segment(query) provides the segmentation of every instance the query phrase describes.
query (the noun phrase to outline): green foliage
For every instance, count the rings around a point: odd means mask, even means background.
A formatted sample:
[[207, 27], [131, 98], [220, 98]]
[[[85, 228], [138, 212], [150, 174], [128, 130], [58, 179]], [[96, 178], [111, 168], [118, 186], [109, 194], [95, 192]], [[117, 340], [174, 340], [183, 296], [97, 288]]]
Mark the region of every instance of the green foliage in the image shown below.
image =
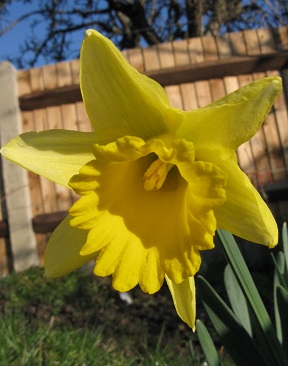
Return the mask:
[[[203, 277], [198, 276], [198, 291], [212, 323], [222, 343], [229, 353], [237, 366], [250, 365], [283, 366], [288, 365], [288, 267], [288, 239], [286, 223], [283, 227], [283, 245], [284, 251], [278, 253], [277, 257], [273, 259], [275, 267], [274, 286], [275, 328], [270, 318], [238, 247], [232, 235], [222, 230], [218, 231], [228, 263], [224, 276], [226, 289], [231, 305], [232, 311]], [[211, 351], [211, 341], [208, 334], [204, 332], [205, 326], [198, 321], [198, 337], [207, 359]], [[210, 365], [221, 365], [221, 360]]]
[[196, 320], [196, 324], [198, 336], [199, 338], [206, 355], [207, 359], [208, 362], [210, 366], [221, 366], [221, 362], [215, 346], [213, 341], [207, 329], [204, 325], [200, 320]]

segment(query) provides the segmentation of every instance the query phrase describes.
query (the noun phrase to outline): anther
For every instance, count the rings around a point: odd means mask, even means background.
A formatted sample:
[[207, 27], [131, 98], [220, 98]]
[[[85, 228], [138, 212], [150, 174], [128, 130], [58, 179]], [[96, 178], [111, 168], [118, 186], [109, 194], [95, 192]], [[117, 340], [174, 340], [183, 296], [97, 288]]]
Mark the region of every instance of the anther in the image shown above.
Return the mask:
[[164, 163], [163, 161], [158, 158], [158, 159], [153, 162], [150, 166], [145, 173], [143, 178], [144, 180], [144, 188], [146, 191], [155, 190], [159, 190], [162, 186], [166, 178], [168, 172], [173, 166], [173, 164]]

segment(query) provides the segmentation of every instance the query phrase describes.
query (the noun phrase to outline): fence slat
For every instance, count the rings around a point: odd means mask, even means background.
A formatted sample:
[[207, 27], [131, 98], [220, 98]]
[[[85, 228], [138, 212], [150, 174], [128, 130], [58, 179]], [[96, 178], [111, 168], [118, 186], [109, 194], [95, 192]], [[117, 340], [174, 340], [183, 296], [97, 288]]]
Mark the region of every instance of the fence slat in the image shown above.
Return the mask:
[[247, 54], [250, 55], [256, 55], [261, 53], [258, 37], [256, 32], [254, 31], [256, 30], [246, 30], [242, 33], [244, 33], [244, 38], [247, 50]]
[[[288, 122], [287, 105], [285, 101], [284, 92], [282, 92], [278, 98], [276, 100], [274, 104], [275, 115], [277, 123], [277, 131], [278, 129], [282, 148], [282, 152], [287, 169], [288, 167]], [[276, 71], [270, 71], [267, 75], [274, 76], [280, 74]]]
[[71, 74], [72, 80], [72, 85], [79, 85], [80, 81], [79, 76], [80, 64], [80, 60], [78, 59], [76, 60], [70, 61]]
[[218, 54], [216, 42], [215, 38], [210, 36], [206, 36], [202, 37], [202, 42], [204, 54], [204, 60], [207, 61], [214, 61], [218, 59]]
[[279, 49], [283, 51], [286, 50], [288, 50], [288, 25], [281, 27], [274, 31], [278, 34], [279, 40], [278, 39], [276, 43], [277, 45], [277, 49]]
[[21, 70], [17, 72], [17, 77], [18, 91], [18, 95], [20, 96], [31, 93], [30, 77], [29, 70]]
[[183, 103], [183, 107], [185, 111], [193, 110], [198, 108], [196, 92], [194, 83], [187, 83], [185, 84], [180, 84], [180, 90], [182, 95]]
[[168, 43], [162, 43], [157, 45], [158, 52], [160, 64], [162, 69], [166, 68], [170, 68], [175, 66], [175, 60], [173, 52], [173, 47], [171, 42], [166, 42]]
[[188, 45], [187, 40], [180, 40], [182, 41], [177, 41], [173, 42], [174, 55], [175, 59], [175, 64], [178, 65], [186, 65], [190, 64], [190, 60], [188, 50]]
[[268, 29], [258, 29], [256, 31], [258, 35], [259, 45], [260, 43], [260, 49], [262, 54], [269, 53], [273, 53], [277, 52], [275, 43], [272, 32]]
[[204, 57], [202, 41], [200, 37], [196, 37], [198, 38], [192, 38], [188, 40], [188, 50], [191, 64], [198, 63], [200, 63], [204, 61]]
[[173, 108], [183, 109], [181, 94], [179, 85], [175, 85], [171, 86], [165, 87], [165, 90], [168, 96], [168, 97], [170, 103]]
[[128, 52], [128, 59], [131, 65], [136, 68], [139, 72], [144, 72], [144, 62], [142, 50], [141, 48], [137, 48], [133, 49], [129, 49], [127, 52]]
[[217, 37], [216, 40], [219, 56], [221, 59], [226, 58], [228, 58], [232, 56], [230, 41], [228, 33], [227, 34]]
[[225, 96], [225, 88], [223, 79], [211, 79], [210, 81], [210, 85], [212, 97], [213, 102], [214, 101], [221, 98]]
[[144, 65], [146, 73], [148, 71], [156, 70], [160, 69], [160, 64], [156, 45], [143, 49]]
[[61, 62], [56, 64], [57, 84], [58, 87], [63, 87], [71, 85], [72, 83], [71, 63], [69, 62]]
[[229, 33], [229, 37], [232, 55], [233, 56], [245, 56], [247, 55], [247, 51], [243, 32], [236, 32], [234, 33]]
[[[44, 90], [43, 72], [43, 68], [33, 68], [29, 70], [30, 78], [31, 92], [36, 92], [36, 93]], [[24, 93], [19, 90], [19, 95], [20, 97]]]
[[198, 81], [200, 82], [195, 82], [196, 92], [197, 99], [198, 105], [199, 108], [203, 107], [211, 103], [212, 101], [211, 91], [210, 88], [209, 81]]

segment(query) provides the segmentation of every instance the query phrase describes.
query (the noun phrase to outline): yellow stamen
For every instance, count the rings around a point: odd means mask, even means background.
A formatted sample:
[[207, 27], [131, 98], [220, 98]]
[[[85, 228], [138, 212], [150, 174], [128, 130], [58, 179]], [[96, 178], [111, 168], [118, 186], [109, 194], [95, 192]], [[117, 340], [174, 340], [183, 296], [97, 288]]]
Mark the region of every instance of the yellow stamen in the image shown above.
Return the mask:
[[144, 188], [146, 191], [155, 190], [159, 190], [162, 186], [166, 178], [168, 172], [173, 166], [173, 164], [164, 163], [163, 161], [158, 158], [158, 159], [153, 162], [150, 166], [145, 173], [143, 178], [144, 180]]

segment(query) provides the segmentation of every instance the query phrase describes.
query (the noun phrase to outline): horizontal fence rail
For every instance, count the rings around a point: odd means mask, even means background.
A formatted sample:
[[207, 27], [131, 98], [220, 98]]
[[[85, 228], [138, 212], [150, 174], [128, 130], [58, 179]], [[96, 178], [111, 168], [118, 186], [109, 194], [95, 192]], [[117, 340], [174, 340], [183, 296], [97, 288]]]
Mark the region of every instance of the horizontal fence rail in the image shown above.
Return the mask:
[[[262, 29], [226, 34], [219, 37], [208, 36], [166, 43], [143, 49], [139, 48], [123, 51], [124, 57], [137, 69], [160, 83], [164, 88], [173, 107], [186, 110], [202, 107], [252, 81], [270, 75], [281, 75], [286, 81], [288, 64], [288, 31], [286, 26], [274, 30]], [[79, 87], [79, 59], [32, 69], [16, 71], [5, 63], [1, 65], [0, 73], [3, 97], [6, 103], [0, 101], [1, 145], [19, 133], [34, 130], [38, 131], [57, 128], [73, 130], [91, 131], [91, 126], [84, 108]], [[21, 270], [33, 265], [43, 265], [43, 253], [50, 234], [66, 215], [69, 207], [78, 198], [72, 191], [50, 182], [45, 179], [2, 160], [3, 186], [0, 190], [1, 215], [0, 220], [0, 274], [6, 274], [12, 267], [16, 270]], [[257, 188], [274, 204], [272, 208], [276, 216], [285, 217], [287, 209], [285, 203], [288, 199], [287, 190], [288, 156], [287, 103], [284, 92], [277, 100], [259, 132], [249, 142], [242, 145], [238, 150], [239, 164]], [[16, 80], [8, 102], [6, 87], [8, 74]], [[8, 106], [9, 102], [14, 113], [9, 115]], [[19, 177], [15, 182], [16, 173]]]

